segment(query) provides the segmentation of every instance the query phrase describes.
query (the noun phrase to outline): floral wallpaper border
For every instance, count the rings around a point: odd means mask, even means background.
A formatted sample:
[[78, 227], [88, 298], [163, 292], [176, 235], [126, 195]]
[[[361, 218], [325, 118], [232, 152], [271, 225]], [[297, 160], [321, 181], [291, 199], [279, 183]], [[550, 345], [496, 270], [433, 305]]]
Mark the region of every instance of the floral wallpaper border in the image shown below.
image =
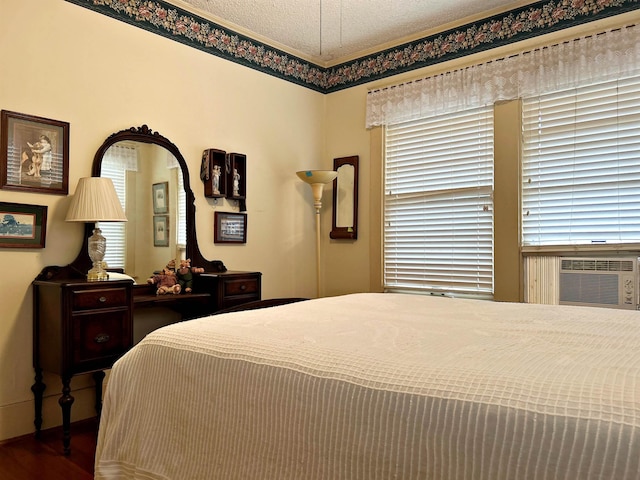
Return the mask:
[[243, 35], [160, 0], [65, 0], [72, 3], [106, 15], [239, 64], [246, 66], [322, 93], [329, 93], [387, 77], [562, 29], [630, 11], [640, 9], [640, 0], [544, 0], [488, 18], [328, 68], [317, 65]]

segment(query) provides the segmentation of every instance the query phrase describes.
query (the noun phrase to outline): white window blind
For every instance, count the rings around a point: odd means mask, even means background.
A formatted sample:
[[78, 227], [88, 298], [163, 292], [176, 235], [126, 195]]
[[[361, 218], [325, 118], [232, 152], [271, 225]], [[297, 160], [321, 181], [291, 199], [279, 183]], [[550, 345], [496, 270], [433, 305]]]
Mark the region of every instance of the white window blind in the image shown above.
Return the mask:
[[523, 246], [623, 243], [640, 243], [640, 78], [630, 78], [546, 94], [523, 100], [523, 129], [524, 133], [522, 206], [523, 210]]
[[[113, 145], [105, 152], [101, 166], [101, 176], [111, 178], [117, 194], [123, 208], [126, 208], [126, 175], [127, 171], [137, 171], [137, 166], [138, 152], [135, 146], [118, 145]], [[107, 240], [107, 247], [104, 260], [109, 268], [125, 268], [126, 227], [126, 223], [122, 222], [100, 222], [99, 227]]]
[[459, 293], [493, 294], [493, 107], [489, 106], [430, 118], [389, 125], [385, 130], [386, 139], [384, 229], [384, 282], [386, 290], [416, 290]]
[[186, 221], [186, 192], [184, 188], [184, 179], [182, 170], [176, 159], [174, 158], [175, 167], [177, 174], [177, 182], [178, 186], [177, 191], [177, 199], [178, 203], [177, 212], [176, 241], [179, 248], [186, 249], [186, 234], [187, 230]]

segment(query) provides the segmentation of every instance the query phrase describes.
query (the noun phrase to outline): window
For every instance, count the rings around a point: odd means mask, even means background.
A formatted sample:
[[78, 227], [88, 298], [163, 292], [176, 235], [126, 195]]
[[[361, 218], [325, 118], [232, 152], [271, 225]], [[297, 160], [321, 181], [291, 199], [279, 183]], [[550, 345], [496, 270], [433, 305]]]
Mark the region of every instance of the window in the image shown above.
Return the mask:
[[186, 221], [186, 192], [184, 188], [184, 179], [181, 167], [173, 155], [171, 155], [172, 159], [170, 168], [175, 168], [177, 177], [177, 199], [178, 203], [177, 210], [176, 240], [178, 248], [185, 250], [186, 248], [186, 234], [187, 230]]
[[[111, 146], [104, 154], [101, 166], [101, 176], [111, 178], [117, 194], [123, 208], [126, 208], [126, 175], [127, 171], [137, 171], [137, 166], [138, 152], [136, 147], [117, 144]], [[107, 264], [109, 268], [125, 268], [126, 240], [126, 223], [120, 222], [100, 222], [99, 227], [107, 240], [107, 247], [104, 260]]]
[[384, 217], [384, 283], [387, 290], [414, 290], [492, 295], [493, 289], [493, 214], [492, 209], [493, 173], [493, 107], [489, 106], [460, 112], [390, 125], [386, 127], [385, 194]]
[[640, 78], [629, 78], [545, 94], [523, 100], [523, 186], [522, 190], [523, 224], [523, 246], [604, 244], [615, 243], [640, 243]]

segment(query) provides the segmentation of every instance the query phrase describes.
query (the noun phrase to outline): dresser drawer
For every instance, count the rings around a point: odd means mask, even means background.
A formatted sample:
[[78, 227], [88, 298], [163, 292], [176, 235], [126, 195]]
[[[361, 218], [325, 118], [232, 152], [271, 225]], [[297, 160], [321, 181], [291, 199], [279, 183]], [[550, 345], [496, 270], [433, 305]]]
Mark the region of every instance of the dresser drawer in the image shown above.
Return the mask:
[[241, 295], [250, 295], [258, 293], [260, 289], [258, 279], [255, 277], [246, 277], [248, 278], [223, 279], [222, 284], [224, 297], [229, 297]]
[[110, 359], [115, 360], [132, 346], [132, 336], [129, 326], [129, 311], [116, 309], [108, 311], [99, 311], [76, 314], [72, 316], [73, 341], [72, 346], [73, 363], [82, 369], [85, 364]]
[[123, 287], [121, 288], [109, 288], [82, 290], [76, 290], [71, 293], [71, 299], [72, 307], [73, 311], [100, 308], [108, 308], [128, 305], [128, 289]]

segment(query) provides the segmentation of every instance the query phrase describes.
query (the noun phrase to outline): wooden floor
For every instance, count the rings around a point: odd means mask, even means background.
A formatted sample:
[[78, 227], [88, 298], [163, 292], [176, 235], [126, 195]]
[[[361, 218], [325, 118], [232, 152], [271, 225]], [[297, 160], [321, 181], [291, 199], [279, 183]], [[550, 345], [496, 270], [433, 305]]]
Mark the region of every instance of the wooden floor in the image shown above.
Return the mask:
[[62, 452], [62, 434], [61, 427], [43, 431], [39, 440], [35, 439], [34, 435], [29, 435], [5, 441], [0, 444], [0, 480], [90, 480], [94, 478], [93, 474], [97, 429], [97, 423], [95, 419], [72, 423], [71, 436], [71, 456], [65, 457]]

